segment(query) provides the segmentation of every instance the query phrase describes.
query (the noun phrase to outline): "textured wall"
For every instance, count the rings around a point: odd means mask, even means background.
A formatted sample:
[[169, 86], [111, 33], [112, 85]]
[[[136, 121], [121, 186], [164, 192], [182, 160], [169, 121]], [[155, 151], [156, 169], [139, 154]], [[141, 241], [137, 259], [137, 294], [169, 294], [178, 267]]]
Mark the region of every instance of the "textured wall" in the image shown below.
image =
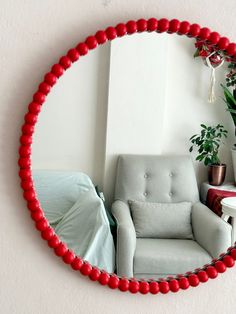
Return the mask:
[[34, 230], [21, 195], [17, 174], [17, 153], [19, 132], [25, 110], [33, 92], [42, 76], [53, 62], [69, 48], [97, 29], [123, 20], [152, 16], [185, 19], [205, 25], [235, 40], [236, 21], [234, 12], [236, 8], [235, 0], [220, 1], [158, 0], [122, 0], [80, 1], [76, 0], [62, 1], [0, 0], [0, 38], [1, 48], [0, 61], [1, 65], [0, 86], [0, 131], [1, 135], [0, 180], [1, 211], [0, 246], [1, 255], [0, 264], [0, 295], [1, 313], [8, 314], [21, 313], [25, 314], [32, 313], [137, 313], [193, 313], [235, 313], [236, 308], [235, 293], [235, 281], [236, 269], [230, 270], [218, 279], [194, 289], [172, 295], [145, 296], [124, 294], [94, 284], [66, 267], [49, 250]]

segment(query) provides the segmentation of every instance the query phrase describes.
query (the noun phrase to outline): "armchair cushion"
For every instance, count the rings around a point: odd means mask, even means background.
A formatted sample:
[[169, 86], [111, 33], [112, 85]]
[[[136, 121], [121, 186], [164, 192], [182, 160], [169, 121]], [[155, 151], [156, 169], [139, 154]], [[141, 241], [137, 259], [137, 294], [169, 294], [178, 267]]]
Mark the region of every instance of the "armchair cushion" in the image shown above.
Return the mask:
[[135, 201], [129, 201], [132, 216], [137, 238], [146, 238], [187, 239], [193, 239], [193, 236], [191, 222], [191, 210], [192, 206], [191, 202], [167, 203], [154, 203]]
[[146, 279], [172, 275], [182, 274], [188, 271], [191, 271], [208, 263], [213, 259], [195, 240], [173, 239], [158, 239], [138, 238], [136, 248], [134, 259], [134, 276], [138, 278], [144, 278]]

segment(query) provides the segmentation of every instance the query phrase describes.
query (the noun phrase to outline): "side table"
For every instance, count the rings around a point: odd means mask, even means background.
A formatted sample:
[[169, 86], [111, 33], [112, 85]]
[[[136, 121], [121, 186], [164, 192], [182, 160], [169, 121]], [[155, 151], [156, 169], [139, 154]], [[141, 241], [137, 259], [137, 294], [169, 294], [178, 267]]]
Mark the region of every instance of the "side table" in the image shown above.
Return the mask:
[[229, 217], [231, 217], [232, 231], [232, 244], [233, 246], [236, 239], [236, 197], [226, 197], [228, 198], [224, 198], [221, 202], [223, 215], [222, 214], [222, 219], [225, 219], [223, 220], [228, 221]]
[[204, 182], [201, 184], [200, 193], [200, 198], [202, 202], [203, 203], [207, 205], [214, 213], [221, 217], [222, 215], [222, 209], [221, 200], [228, 197], [236, 197], [236, 186], [232, 183], [224, 183], [223, 185], [219, 186], [213, 186], [208, 183], [209, 182]]

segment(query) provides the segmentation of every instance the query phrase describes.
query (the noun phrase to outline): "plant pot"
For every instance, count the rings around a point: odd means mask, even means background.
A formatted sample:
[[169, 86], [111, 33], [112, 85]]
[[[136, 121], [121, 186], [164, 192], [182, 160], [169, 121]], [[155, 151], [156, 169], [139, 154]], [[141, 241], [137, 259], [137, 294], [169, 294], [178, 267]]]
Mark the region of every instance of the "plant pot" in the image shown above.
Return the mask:
[[226, 164], [223, 164], [219, 165], [209, 165], [208, 168], [208, 180], [210, 185], [218, 186], [222, 185], [225, 179], [226, 171]]
[[234, 173], [234, 181], [236, 186], [236, 149], [233, 148], [231, 151], [232, 153], [232, 161]]

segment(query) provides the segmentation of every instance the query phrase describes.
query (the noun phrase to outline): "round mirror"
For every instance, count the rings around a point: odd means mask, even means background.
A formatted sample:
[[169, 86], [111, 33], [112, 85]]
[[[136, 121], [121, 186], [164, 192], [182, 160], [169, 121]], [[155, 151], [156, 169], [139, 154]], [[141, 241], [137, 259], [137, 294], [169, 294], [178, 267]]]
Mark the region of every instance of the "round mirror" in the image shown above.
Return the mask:
[[[218, 272], [225, 272], [225, 264], [233, 266], [235, 251], [225, 253], [234, 241], [232, 237], [232, 226], [207, 207], [202, 192], [206, 178], [206, 168], [189, 156], [189, 138], [198, 131], [200, 123], [212, 124], [223, 123], [232, 135], [234, 129], [229, 124], [230, 119], [220, 98], [214, 105], [207, 103], [207, 97], [210, 71], [199, 59], [193, 59], [196, 39], [152, 32], [147, 32], [121, 37], [122, 31], [135, 34], [138, 25], [159, 26], [154, 18], [146, 22], [131, 22], [96, 33], [96, 37], [89, 37], [86, 42], [69, 51], [68, 56], [60, 58], [60, 65], [54, 65], [51, 73], [47, 74], [34, 97], [23, 127], [23, 143], [20, 160], [22, 185], [32, 216], [43, 237], [63, 260], [94, 280], [121, 290], [139, 291], [157, 293], [159, 282], [163, 293], [168, 292], [172, 283], [172, 290], [178, 290], [182, 279], [182, 289], [217, 276]], [[228, 166], [227, 181], [232, 181], [230, 151], [226, 146], [220, 153]], [[197, 32], [189, 36], [194, 37], [200, 34], [200, 27], [172, 22], [188, 32]], [[217, 80], [223, 81], [226, 68], [221, 67], [217, 72]], [[31, 137], [33, 132], [31, 167], [29, 160]], [[106, 38], [112, 39], [120, 32], [120, 38], [105, 43]], [[158, 24], [170, 27], [168, 21], [164, 19]], [[233, 139], [230, 135], [226, 141], [229, 147]], [[82, 58], [70, 68], [70, 64], [78, 59]], [[41, 109], [45, 94], [49, 94]], [[37, 123], [33, 129], [39, 111], [40, 115]], [[95, 49], [97, 42], [104, 44]], [[221, 253], [221, 260], [214, 266]], [[60, 75], [57, 84], [50, 90]], [[202, 36], [208, 31], [201, 31]]]

